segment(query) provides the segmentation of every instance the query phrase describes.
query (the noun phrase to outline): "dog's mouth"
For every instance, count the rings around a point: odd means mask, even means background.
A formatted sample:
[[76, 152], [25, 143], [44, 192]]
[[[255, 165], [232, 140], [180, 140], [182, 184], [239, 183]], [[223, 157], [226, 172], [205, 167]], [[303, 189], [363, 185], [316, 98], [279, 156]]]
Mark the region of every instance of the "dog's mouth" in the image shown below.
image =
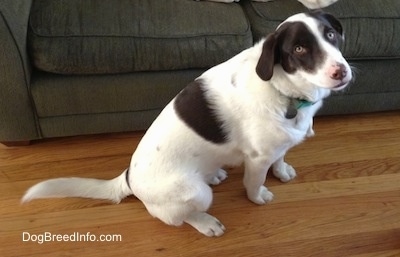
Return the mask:
[[339, 91], [343, 89], [348, 85], [349, 81], [343, 81], [333, 87], [332, 90], [337, 91]]

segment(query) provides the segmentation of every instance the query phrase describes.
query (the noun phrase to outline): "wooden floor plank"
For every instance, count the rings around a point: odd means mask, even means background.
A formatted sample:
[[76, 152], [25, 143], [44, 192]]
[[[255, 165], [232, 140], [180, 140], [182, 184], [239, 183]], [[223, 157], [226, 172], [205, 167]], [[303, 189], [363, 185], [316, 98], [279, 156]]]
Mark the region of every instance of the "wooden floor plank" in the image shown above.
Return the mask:
[[[76, 199], [59, 199], [39, 200], [20, 206], [20, 199], [29, 186], [48, 178], [76, 176], [103, 178], [115, 178], [129, 163], [131, 155], [143, 133], [130, 133], [74, 137], [39, 141], [27, 147], [0, 147], [0, 244], [2, 256], [203, 256], [258, 256], [379, 257], [400, 256], [400, 112], [383, 113], [330, 117], [318, 117], [315, 122], [316, 136], [291, 150], [286, 159], [297, 169], [298, 176], [294, 181], [283, 183], [269, 175], [266, 184], [275, 195], [274, 201], [264, 206], [258, 206], [247, 200], [242, 183], [243, 167], [229, 168], [229, 178], [220, 185], [214, 187], [214, 203], [209, 212], [221, 220], [228, 229], [221, 238], [206, 238], [187, 225], [177, 228], [167, 226], [149, 215], [141, 202], [132, 196], [115, 205], [103, 200]], [[121, 235], [122, 242], [81, 241], [77, 242], [23, 242], [24, 232], [33, 235], [40, 235], [48, 232], [62, 235], [85, 234], [96, 235]]]

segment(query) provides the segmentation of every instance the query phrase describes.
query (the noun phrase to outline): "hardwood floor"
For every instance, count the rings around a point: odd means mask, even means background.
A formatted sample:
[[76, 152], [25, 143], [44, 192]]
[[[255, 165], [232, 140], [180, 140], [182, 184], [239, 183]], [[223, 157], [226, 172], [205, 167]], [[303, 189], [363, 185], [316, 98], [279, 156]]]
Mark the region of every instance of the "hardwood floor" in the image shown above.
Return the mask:
[[[266, 206], [256, 206], [246, 199], [242, 181], [242, 168], [229, 169], [229, 179], [214, 188], [214, 203], [209, 212], [221, 220], [227, 228], [226, 232], [221, 238], [207, 238], [187, 225], [178, 228], [170, 227], [151, 217], [137, 199], [130, 197], [116, 205], [100, 200], [76, 199], [61, 199], [39, 200], [20, 206], [20, 198], [28, 187], [44, 179], [66, 176], [77, 176], [109, 179], [118, 175], [128, 164], [132, 153], [143, 133], [133, 133], [53, 139], [36, 142], [29, 146], [9, 148], [0, 145], [0, 248], [1, 256], [158, 256], [282, 256], [355, 257], [400, 256], [400, 112], [384, 113], [316, 118], [315, 125], [316, 136], [290, 151], [286, 159], [297, 169], [298, 176], [294, 181], [284, 184], [270, 176], [266, 184], [275, 195], [275, 200]], [[57, 242], [57, 238], [40, 244], [41, 235], [52, 236], [70, 235], [72, 241]], [[119, 235], [116, 242], [84, 241], [100, 239], [100, 235]]]

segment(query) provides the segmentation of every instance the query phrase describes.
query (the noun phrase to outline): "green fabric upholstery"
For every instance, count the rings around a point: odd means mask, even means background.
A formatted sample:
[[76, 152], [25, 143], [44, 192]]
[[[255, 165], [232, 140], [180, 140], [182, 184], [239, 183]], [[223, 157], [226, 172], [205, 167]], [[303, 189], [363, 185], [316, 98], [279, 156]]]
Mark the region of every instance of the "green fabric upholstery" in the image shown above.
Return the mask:
[[32, 81], [32, 94], [39, 118], [56, 116], [79, 115], [106, 113], [131, 112], [149, 110], [160, 110], [185, 86], [196, 77], [200, 75], [202, 70], [194, 70], [155, 72], [140, 72], [118, 75], [118, 81], [114, 75], [90, 76], [86, 75], [72, 76], [36, 73]]
[[156, 0], [120, 0], [116, 1], [78, 0], [35, 0], [30, 19], [30, 37], [29, 42], [34, 64], [39, 69], [49, 72], [65, 74], [101, 74], [122, 73], [138, 71], [149, 71], [172, 70], [209, 67], [226, 60], [240, 51], [252, 45], [252, 36], [249, 24], [239, 4], [223, 5], [219, 3], [173, 0], [164, 1]]
[[49, 117], [39, 119], [41, 126], [42, 135], [44, 138], [48, 138], [64, 136], [69, 136], [89, 134], [111, 133], [116, 132], [126, 132], [130, 131], [143, 130], [147, 129], [161, 111], [159, 110], [143, 110], [145, 111], [110, 113], [101, 113], [81, 115], [73, 115]]
[[0, 140], [15, 141], [35, 139], [40, 137], [40, 133], [37, 128], [35, 109], [33, 105], [29, 90], [31, 71], [26, 44], [28, 20], [32, 0], [2, 0], [0, 3]]
[[[347, 59], [369, 59], [392, 58], [400, 58], [400, 2], [397, 0], [384, 0], [380, 1], [362, 0], [340, 0], [340, 1], [324, 10], [331, 13], [341, 21], [345, 31], [346, 44], [344, 45], [343, 52]], [[244, 8], [248, 14], [252, 28], [253, 34], [255, 41], [274, 31], [277, 25], [289, 16], [307, 10], [299, 3], [293, 3], [293, 0], [281, 0], [265, 3], [244, 1]]]
[[[0, 0], [0, 141], [15, 141], [54, 137], [127, 131], [142, 130], [147, 128], [166, 104], [185, 86], [208, 68], [228, 59], [275, 29], [278, 24], [288, 16], [306, 10], [297, 0], [277, 0], [265, 3], [256, 3], [249, 0], [229, 4], [187, 0], [121, 0], [115, 1], [81, 0]], [[346, 41], [343, 47], [344, 53], [355, 68], [355, 82], [343, 92], [333, 94], [326, 102], [319, 114], [324, 115], [357, 113], [400, 109], [400, 0], [342, 0], [326, 9], [340, 19], [346, 31]]]
[[399, 70], [400, 66], [400, 59], [391, 59], [389, 60], [368, 60], [349, 62], [355, 66], [354, 71], [355, 81], [343, 92], [334, 93], [328, 98], [326, 100], [323, 107], [318, 115], [350, 114], [368, 112], [373, 112], [389, 110], [396, 110], [400, 109], [400, 74]]

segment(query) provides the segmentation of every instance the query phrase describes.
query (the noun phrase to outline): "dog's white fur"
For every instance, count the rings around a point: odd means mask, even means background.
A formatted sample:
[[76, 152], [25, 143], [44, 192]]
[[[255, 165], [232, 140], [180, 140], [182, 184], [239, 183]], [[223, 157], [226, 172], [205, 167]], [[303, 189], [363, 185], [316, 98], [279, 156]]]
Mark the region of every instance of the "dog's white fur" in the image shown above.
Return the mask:
[[[70, 178], [54, 179], [42, 182], [29, 189], [21, 201], [25, 202], [37, 198], [60, 197], [84, 197], [109, 199], [117, 203], [124, 197], [133, 194], [142, 201], [151, 215], [170, 225], [178, 226], [185, 222], [207, 236], [221, 236], [226, 228], [214, 217], [206, 213], [212, 202], [212, 190], [209, 184], [217, 185], [228, 176], [221, 168], [225, 165], [236, 165], [245, 162], [244, 184], [249, 200], [261, 205], [273, 200], [273, 195], [264, 185], [268, 169], [272, 166], [273, 173], [284, 182], [291, 181], [296, 175], [295, 169], [284, 161], [284, 155], [291, 147], [299, 143], [308, 135], [313, 135], [312, 122], [314, 114], [321, 107], [323, 98], [327, 97], [331, 91], [343, 89], [351, 79], [350, 68], [338, 49], [323, 39], [316, 20], [304, 14], [298, 14], [291, 17], [287, 21], [303, 22], [316, 37], [319, 45], [328, 54], [316, 72], [310, 73], [301, 69], [292, 74], [287, 74], [279, 64], [275, 65], [272, 78], [268, 81], [262, 80], [256, 73], [256, 66], [261, 56], [264, 40], [227, 61], [208, 70], [198, 78], [206, 89], [207, 99], [211, 99], [217, 116], [224, 120], [225, 130], [229, 132], [225, 143], [217, 144], [206, 140], [195, 132], [178, 116], [174, 106], [175, 98], [169, 103], [147, 131], [132, 157], [130, 165], [129, 182], [130, 186], [125, 182], [126, 171], [114, 179], [108, 181], [93, 179]], [[311, 106], [299, 109], [297, 116], [293, 119], [284, 118], [288, 103], [288, 97], [305, 98], [315, 103]], [[348, 71], [341, 85], [337, 88], [338, 81], [330, 78], [329, 73], [332, 66], [341, 62]]]
[[[310, 9], [317, 9], [326, 7], [338, 1], [339, 0], [297, 0], [300, 2], [305, 6]], [[217, 2], [230, 3], [234, 2], [238, 2], [241, 0], [207, 0], [210, 1]], [[273, 0], [253, 0], [251, 1], [260, 2], [266, 2], [275, 1]], [[280, 0], [276, 0], [278, 1]]]

